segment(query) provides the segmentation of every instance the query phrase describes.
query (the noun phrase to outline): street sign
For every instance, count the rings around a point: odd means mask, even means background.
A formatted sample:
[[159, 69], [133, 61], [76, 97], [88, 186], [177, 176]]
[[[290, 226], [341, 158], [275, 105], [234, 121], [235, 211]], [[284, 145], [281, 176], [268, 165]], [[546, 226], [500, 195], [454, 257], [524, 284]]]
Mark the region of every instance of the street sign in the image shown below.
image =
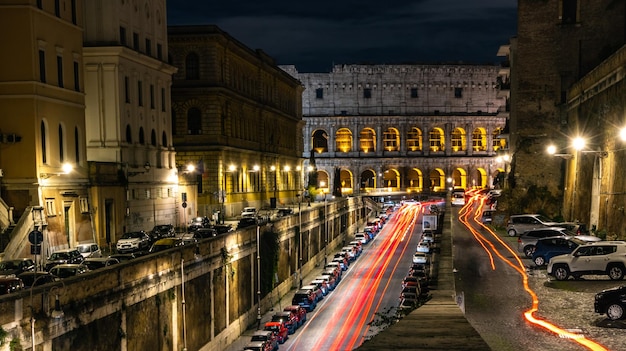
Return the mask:
[[28, 238], [29, 242], [33, 245], [39, 245], [42, 243], [43, 239], [43, 233], [37, 230], [34, 230], [29, 233]]
[[187, 203], [185, 202], [183, 202], [182, 205], [183, 208], [186, 208], [187, 207]]

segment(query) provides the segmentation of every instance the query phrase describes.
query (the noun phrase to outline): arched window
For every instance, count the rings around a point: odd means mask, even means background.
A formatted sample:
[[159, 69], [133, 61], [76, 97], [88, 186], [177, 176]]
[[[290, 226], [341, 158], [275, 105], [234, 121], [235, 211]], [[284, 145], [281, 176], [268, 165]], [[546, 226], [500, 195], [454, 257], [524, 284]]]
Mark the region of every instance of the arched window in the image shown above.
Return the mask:
[[435, 152], [443, 151], [445, 147], [445, 141], [443, 133], [443, 130], [440, 128], [434, 128], [434, 129], [430, 131], [429, 135], [430, 147], [430, 151]]
[[484, 128], [477, 128], [473, 131], [472, 136], [472, 142], [473, 150], [476, 151], [486, 151], [487, 147], [486, 133]]
[[185, 63], [186, 75], [186, 79], [191, 80], [195, 80], [199, 79], [199, 58], [197, 54], [195, 53], [189, 53], [186, 58]]
[[365, 152], [376, 152], [376, 135], [374, 130], [370, 128], [366, 128], [361, 131], [359, 136], [360, 140], [360, 151]]
[[130, 125], [127, 125], [126, 130], [126, 141], [128, 144], [132, 144], [132, 136], [131, 129]]
[[384, 147], [386, 151], [398, 151], [399, 149], [400, 139], [398, 130], [394, 128], [388, 128], [385, 132], [384, 130], [383, 137]]
[[64, 135], [63, 128], [61, 124], [59, 124], [58, 131], [59, 152], [59, 158], [60, 162], [64, 162], [64, 146], [65, 142], [64, 139]]
[[156, 133], [154, 129], [152, 129], [151, 134], [151, 145], [155, 147], [157, 146], [157, 140]]
[[312, 138], [312, 145], [313, 145], [312, 149], [317, 152], [320, 153], [324, 152], [328, 152], [328, 137], [327, 133], [323, 130], [317, 130], [313, 133]]
[[167, 147], [168, 145], [167, 141], [167, 137], [165, 131], [162, 134], [162, 145], [163, 147]]
[[190, 108], [187, 113], [187, 126], [188, 134], [193, 135], [198, 135], [202, 134], [202, 130], [201, 111], [197, 108]]
[[416, 128], [411, 128], [407, 136], [407, 147], [409, 151], [421, 151], [422, 149], [422, 133], [420, 129]]
[[140, 127], [139, 134], [139, 143], [142, 145], [146, 144], [145, 143], [145, 137], [143, 127]]
[[465, 131], [461, 128], [455, 128], [452, 133], [451, 136], [452, 150], [453, 152], [464, 151], [466, 150], [466, 136]]
[[336, 151], [346, 152], [350, 152], [351, 151], [352, 141], [352, 135], [351, 131], [347, 128], [340, 128], [336, 133]]
[[42, 120], [40, 125], [41, 143], [42, 161], [43, 165], [47, 163], [47, 129], [45, 124]]
[[499, 128], [495, 130], [494, 131], [492, 135], [493, 141], [492, 140], [493, 147], [493, 151], [496, 151], [507, 148], [507, 139], [501, 136], [502, 132], [502, 130], [503, 129]]

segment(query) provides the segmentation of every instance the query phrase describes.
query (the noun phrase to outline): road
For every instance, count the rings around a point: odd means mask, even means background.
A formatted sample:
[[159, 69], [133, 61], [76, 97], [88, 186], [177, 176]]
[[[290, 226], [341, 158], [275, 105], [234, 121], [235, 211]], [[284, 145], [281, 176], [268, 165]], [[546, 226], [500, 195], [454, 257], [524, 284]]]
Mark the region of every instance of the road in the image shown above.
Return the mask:
[[[372, 241], [364, 246], [363, 252], [344, 273], [341, 283], [319, 303], [314, 311], [308, 313], [308, 319], [304, 326], [291, 335], [287, 341], [280, 346], [280, 350], [302, 351], [313, 350], [351, 350], [357, 347], [367, 338], [377, 333], [384, 324], [394, 318], [399, 301], [402, 280], [405, 276], [412, 262], [412, 257], [421, 235], [421, 228], [416, 225], [423, 206], [417, 204], [404, 206], [395, 212]], [[230, 346], [228, 350], [241, 350], [249, 338], [246, 333]], [[305, 284], [317, 274], [313, 274], [305, 278]], [[262, 321], [270, 318], [269, 314]], [[383, 323], [376, 327], [377, 322]]]

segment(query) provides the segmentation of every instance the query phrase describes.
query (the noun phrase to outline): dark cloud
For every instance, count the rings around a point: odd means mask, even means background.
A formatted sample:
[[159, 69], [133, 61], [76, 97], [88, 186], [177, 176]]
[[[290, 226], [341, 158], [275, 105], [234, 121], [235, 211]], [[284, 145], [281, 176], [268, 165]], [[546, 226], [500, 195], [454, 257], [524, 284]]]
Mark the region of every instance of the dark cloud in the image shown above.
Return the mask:
[[328, 1], [304, 2], [280, 0], [267, 3], [260, 1], [237, 1], [223, 2], [184, 0], [170, 0], [168, 4], [168, 25], [215, 24], [251, 49], [261, 49], [276, 59], [278, 64], [293, 64], [302, 72], [317, 72], [330, 71], [332, 64], [349, 63], [427, 63], [450, 62], [483, 63], [497, 62], [501, 60], [495, 56], [499, 46], [506, 43], [516, 33], [516, 0], [429, 0], [413, 1], [399, 0], [373, 1], [369, 0], [353, 1]]

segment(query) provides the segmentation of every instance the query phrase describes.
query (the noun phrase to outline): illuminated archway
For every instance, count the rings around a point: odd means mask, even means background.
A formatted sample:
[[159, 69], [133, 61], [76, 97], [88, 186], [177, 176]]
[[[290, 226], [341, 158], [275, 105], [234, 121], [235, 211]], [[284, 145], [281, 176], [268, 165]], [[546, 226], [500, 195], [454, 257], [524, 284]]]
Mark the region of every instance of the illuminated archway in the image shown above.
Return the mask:
[[457, 168], [452, 172], [451, 179], [452, 177], [452, 182], [451, 186], [454, 188], [460, 188], [464, 189], [468, 187], [467, 180], [467, 173], [465, 169], [461, 168]]
[[430, 187], [433, 192], [439, 192], [446, 191], [446, 189], [445, 174], [443, 170], [439, 168], [436, 168], [431, 171], [429, 175], [430, 181]]
[[330, 189], [329, 176], [329, 175], [326, 171], [320, 170], [317, 173], [317, 180], [318, 182], [317, 187], [319, 191], [325, 194], [328, 194]]
[[368, 192], [375, 189], [376, 187], [376, 173], [372, 170], [366, 170], [361, 173], [360, 178], [360, 190], [363, 192]]
[[407, 134], [407, 149], [410, 151], [422, 151], [422, 133], [420, 129], [418, 128], [412, 127]]
[[340, 181], [342, 192], [342, 194], [351, 194], [354, 192], [352, 178], [353, 180], [353, 176], [352, 174], [349, 170], [345, 169], [341, 169], [340, 174]]
[[317, 130], [312, 133], [311, 141], [312, 149], [319, 153], [326, 152], [328, 152], [328, 135], [325, 130]]
[[472, 187], [477, 188], [483, 188], [488, 187], [488, 174], [486, 170], [482, 168], [477, 168], [474, 176], [472, 179]]
[[389, 128], [383, 132], [383, 137], [384, 149], [387, 151], [399, 151], [400, 143], [400, 135], [397, 129], [391, 127]]
[[371, 128], [365, 128], [360, 132], [359, 139], [359, 145], [360, 151], [367, 153], [368, 152], [376, 152], [376, 135], [375, 131]]
[[444, 134], [443, 129], [436, 127], [431, 130], [429, 134], [430, 150], [430, 151], [435, 152], [439, 152], [444, 151], [445, 147], [445, 138]]
[[503, 130], [502, 128], [498, 128], [496, 129], [495, 129], [492, 135], [493, 141], [492, 140], [493, 150], [496, 151], [507, 148], [507, 140], [501, 136]]
[[472, 143], [473, 151], [486, 151], [487, 149], [487, 134], [485, 129], [479, 127], [474, 130], [472, 134]]
[[466, 151], [467, 145], [466, 138], [466, 134], [465, 130], [459, 127], [457, 127], [452, 131], [451, 136], [451, 143], [452, 151], [455, 152], [459, 152]]
[[336, 151], [343, 152], [350, 152], [352, 145], [352, 132], [347, 128], [341, 128], [337, 130], [335, 137]]
[[395, 169], [388, 169], [383, 172], [382, 179], [383, 184], [381, 186], [382, 188], [386, 188], [390, 191], [399, 189], [400, 183], [400, 176], [399, 172]]
[[407, 178], [408, 183], [407, 186], [407, 191], [410, 192], [421, 192], [423, 189], [423, 176], [422, 171], [416, 168], [413, 168], [408, 171]]

